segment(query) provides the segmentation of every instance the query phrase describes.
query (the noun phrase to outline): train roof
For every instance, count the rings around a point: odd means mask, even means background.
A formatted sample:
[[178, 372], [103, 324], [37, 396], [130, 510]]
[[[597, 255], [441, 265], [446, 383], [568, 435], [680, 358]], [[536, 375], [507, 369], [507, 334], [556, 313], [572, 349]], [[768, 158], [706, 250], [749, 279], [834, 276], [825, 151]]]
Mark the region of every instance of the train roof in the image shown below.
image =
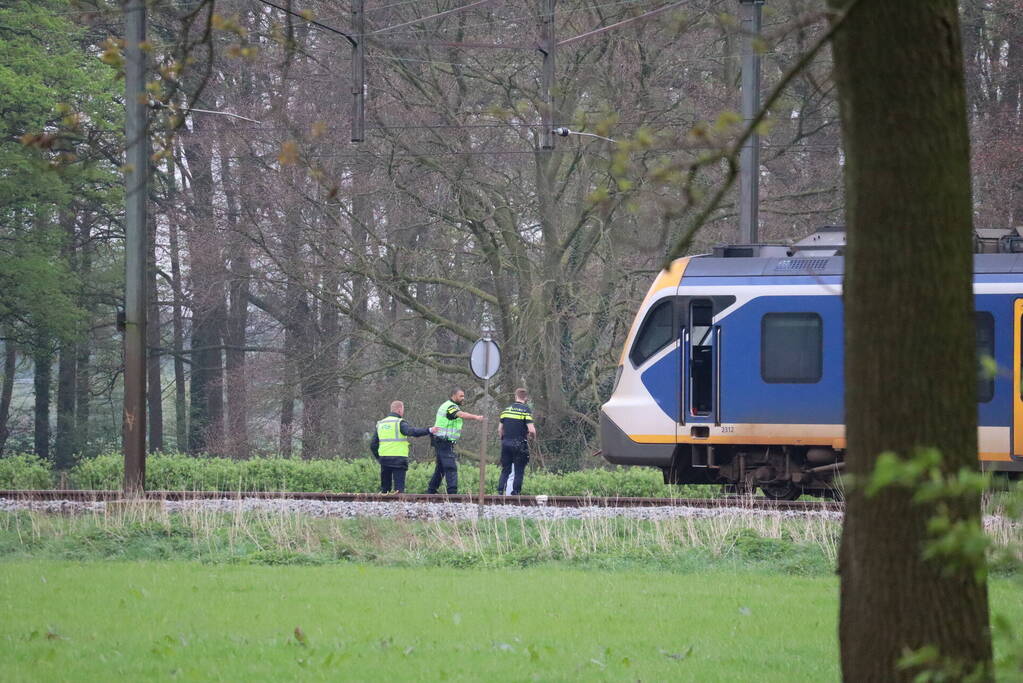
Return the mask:
[[[818, 276], [842, 275], [844, 271], [844, 256], [821, 256], [799, 255], [787, 257], [719, 257], [711, 255], [699, 255], [691, 258], [684, 272], [684, 278], [697, 277], [769, 277], [807, 275]], [[974, 254], [974, 274], [1023, 274], [1023, 254]]]

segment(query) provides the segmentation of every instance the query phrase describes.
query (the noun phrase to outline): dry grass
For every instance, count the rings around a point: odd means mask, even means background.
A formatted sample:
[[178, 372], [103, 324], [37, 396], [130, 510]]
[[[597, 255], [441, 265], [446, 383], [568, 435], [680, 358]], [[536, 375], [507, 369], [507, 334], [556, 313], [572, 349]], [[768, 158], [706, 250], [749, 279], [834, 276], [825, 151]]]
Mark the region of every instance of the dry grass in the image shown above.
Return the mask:
[[[546, 559], [576, 561], [594, 557], [642, 559], [664, 558], [695, 550], [710, 558], [722, 558], [749, 549], [742, 544], [759, 539], [778, 545], [756, 549], [766, 551], [797, 547], [814, 551], [832, 568], [836, 563], [842, 523], [826, 516], [787, 517], [738, 510], [709, 517], [679, 517], [655, 520], [620, 518], [528, 520], [522, 518], [455, 521], [361, 518], [317, 518], [282, 506], [246, 510], [240, 500], [227, 512], [200, 505], [188, 506], [174, 512], [161, 505], [124, 503], [73, 516], [31, 512], [0, 514], [0, 531], [25, 549], [47, 541], [125, 541], [141, 533], [181, 539], [198, 559], [266, 552], [353, 559], [391, 564], [423, 564], [438, 556], [469, 558], [474, 564], [512, 564]], [[1007, 516], [986, 516], [985, 528], [997, 552], [1023, 562], [1023, 523]]]
[[822, 517], [794, 518], [738, 512], [703, 518], [683, 517], [655, 520], [608, 518], [529, 520], [521, 518], [426, 522], [401, 518], [386, 520], [365, 517], [352, 519], [317, 518], [281, 507], [245, 509], [239, 500], [229, 513], [198, 505], [171, 512], [161, 505], [124, 503], [73, 516], [31, 512], [0, 515], [0, 531], [14, 534], [27, 546], [45, 539], [64, 539], [80, 536], [85, 532], [97, 532], [114, 539], [124, 539], [140, 530], [187, 537], [199, 553], [236, 552], [242, 548], [310, 554], [332, 552], [339, 548], [356, 549], [358, 555], [414, 563], [436, 553], [451, 553], [500, 560], [506, 556], [526, 553], [572, 561], [594, 555], [654, 556], [699, 549], [713, 556], [724, 556], [732, 550], [740, 533], [817, 547], [829, 564], [835, 561], [840, 523]]

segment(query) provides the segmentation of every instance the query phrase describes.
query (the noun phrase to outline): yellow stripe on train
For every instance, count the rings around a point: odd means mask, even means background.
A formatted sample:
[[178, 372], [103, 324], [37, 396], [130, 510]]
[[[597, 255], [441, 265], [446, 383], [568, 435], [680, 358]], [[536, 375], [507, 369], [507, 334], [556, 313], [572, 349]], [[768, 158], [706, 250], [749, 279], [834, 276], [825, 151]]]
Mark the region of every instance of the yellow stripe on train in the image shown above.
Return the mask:
[[[628, 437], [636, 443], [653, 444], [684, 443], [720, 444], [727, 445], [784, 445], [823, 446], [841, 450], [846, 449], [846, 441], [844, 437], [830, 439], [824, 438], [789, 437], [777, 436], [770, 437], [761, 436], [716, 435], [705, 437], [696, 437], [688, 435], [638, 434], [629, 434]], [[1009, 462], [1013, 460], [1010, 454], [1006, 451], [982, 451], [978, 453], [978, 460]]]

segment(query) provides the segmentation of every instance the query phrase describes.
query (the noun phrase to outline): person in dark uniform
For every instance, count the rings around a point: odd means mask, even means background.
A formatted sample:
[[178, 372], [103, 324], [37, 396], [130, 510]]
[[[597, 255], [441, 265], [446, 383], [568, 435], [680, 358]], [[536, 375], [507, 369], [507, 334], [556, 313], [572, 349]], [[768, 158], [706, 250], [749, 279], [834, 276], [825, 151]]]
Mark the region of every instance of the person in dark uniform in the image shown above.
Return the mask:
[[370, 444], [370, 450], [381, 466], [381, 493], [389, 493], [393, 487], [399, 494], [405, 491], [405, 482], [410, 450], [409, 437], [418, 437], [432, 434], [436, 428], [415, 428], [403, 419], [404, 409], [403, 401], [391, 401], [389, 415], [376, 423], [376, 430]]
[[453, 446], [461, 436], [463, 419], [482, 421], [483, 416], [469, 413], [461, 410], [461, 403], [465, 397], [465, 391], [457, 387], [451, 394], [449, 399], [438, 408], [434, 426], [436, 430], [431, 438], [436, 454], [436, 467], [427, 487], [427, 493], [432, 494], [437, 493], [442, 477], [446, 480], [448, 495], [457, 493], [458, 481], [457, 461]]
[[528, 439], [536, 438], [536, 433], [532, 413], [526, 402], [528, 394], [524, 388], [517, 388], [514, 393], [515, 401], [501, 412], [498, 430], [498, 435], [501, 440], [501, 473], [498, 486], [498, 495], [504, 495], [507, 483], [514, 465], [514, 474], [511, 495], [519, 495], [521, 491], [525, 468], [529, 458], [529, 450]]

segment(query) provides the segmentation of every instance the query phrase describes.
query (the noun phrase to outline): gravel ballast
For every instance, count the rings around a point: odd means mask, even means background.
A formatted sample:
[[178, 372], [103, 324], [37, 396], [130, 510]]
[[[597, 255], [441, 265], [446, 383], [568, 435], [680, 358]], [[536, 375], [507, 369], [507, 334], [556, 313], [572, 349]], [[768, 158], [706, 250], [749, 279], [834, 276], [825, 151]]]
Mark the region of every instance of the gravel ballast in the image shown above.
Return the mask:
[[[478, 519], [502, 519], [519, 518], [545, 520], [614, 518], [618, 517], [648, 520], [659, 520], [684, 517], [707, 518], [740, 516], [745, 517], [816, 518], [827, 520], [840, 520], [843, 513], [831, 510], [768, 510], [737, 506], [700, 507], [677, 505], [650, 507], [615, 507], [595, 506], [573, 507], [499, 505], [486, 505], [481, 508], [477, 504], [446, 502], [430, 503], [405, 501], [381, 502], [344, 502], [247, 497], [202, 500], [164, 501], [157, 503], [167, 512], [197, 511], [226, 513], [251, 512], [305, 515], [320, 518], [347, 518], [364, 517], [454, 521]], [[40, 501], [0, 498], [0, 512], [11, 512], [23, 510], [60, 514], [106, 514], [109, 503], [62, 500]]]

